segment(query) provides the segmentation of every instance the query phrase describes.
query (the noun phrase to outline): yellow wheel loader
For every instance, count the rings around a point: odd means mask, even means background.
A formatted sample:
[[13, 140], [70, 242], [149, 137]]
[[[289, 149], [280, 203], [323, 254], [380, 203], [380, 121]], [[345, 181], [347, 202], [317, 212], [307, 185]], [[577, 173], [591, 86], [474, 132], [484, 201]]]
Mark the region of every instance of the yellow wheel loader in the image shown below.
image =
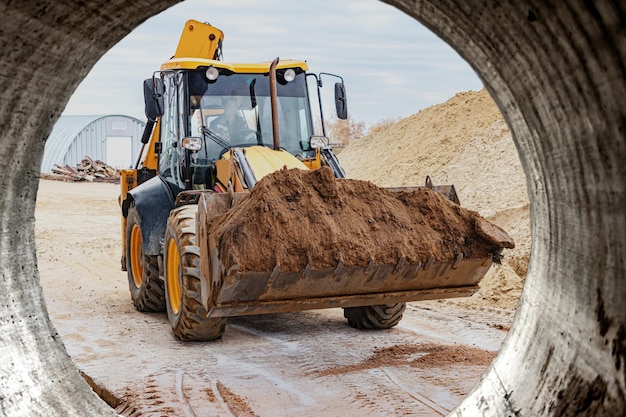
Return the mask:
[[[244, 268], [246, 253], [236, 258], [216, 242], [215, 227], [225, 223], [229, 215], [248, 198], [254, 198], [255, 186], [265, 178], [295, 169], [307, 171], [326, 170], [335, 178], [344, 178], [345, 174], [326, 139], [321, 100], [322, 77], [334, 77], [335, 108], [339, 119], [347, 118], [346, 94], [342, 78], [328, 73], [311, 74], [305, 61], [275, 59], [265, 63], [227, 63], [222, 60], [223, 32], [208, 24], [192, 20], [186, 23], [175, 54], [144, 85], [147, 125], [142, 139], [143, 147], [134, 169], [122, 170], [121, 193], [123, 253], [122, 268], [127, 271], [132, 301], [139, 311], [166, 311], [175, 336], [183, 340], [213, 340], [223, 334], [227, 317], [333, 307], [342, 307], [350, 325], [357, 328], [384, 329], [396, 325], [401, 318], [407, 301], [471, 295], [501, 249], [513, 245], [509, 238], [485, 223], [478, 227], [495, 243], [489, 255], [473, 258], [435, 259], [432, 255], [422, 262], [410, 261], [404, 256], [387, 263], [373, 259], [349, 265], [340, 258], [330, 267], [308, 260], [300, 271], [286, 269], [284, 260], [265, 270], [248, 270]], [[454, 186], [435, 187], [428, 182], [426, 186], [458, 204]], [[314, 136], [314, 118], [310, 103], [316, 103], [322, 116], [322, 135]], [[273, 242], [269, 240], [262, 244], [271, 250]], [[411, 192], [404, 189], [389, 192]]]

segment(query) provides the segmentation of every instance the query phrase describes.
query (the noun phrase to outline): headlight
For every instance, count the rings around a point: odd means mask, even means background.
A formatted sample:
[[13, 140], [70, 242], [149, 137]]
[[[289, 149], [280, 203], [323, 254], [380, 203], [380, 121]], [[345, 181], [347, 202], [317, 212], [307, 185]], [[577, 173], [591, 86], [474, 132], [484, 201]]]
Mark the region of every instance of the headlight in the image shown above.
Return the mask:
[[284, 79], [286, 82], [290, 82], [294, 80], [296, 76], [294, 69], [287, 69], [284, 73]]
[[206, 78], [210, 81], [214, 81], [218, 78], [219, 74], [219, 73], [218, 69], [212, 66], [210, 66], [206, 71]]
[[202, 149], [202, 139], [198, 137], [185, 137], [182, 141], [182, 147], [190, 151], [198, 151]]

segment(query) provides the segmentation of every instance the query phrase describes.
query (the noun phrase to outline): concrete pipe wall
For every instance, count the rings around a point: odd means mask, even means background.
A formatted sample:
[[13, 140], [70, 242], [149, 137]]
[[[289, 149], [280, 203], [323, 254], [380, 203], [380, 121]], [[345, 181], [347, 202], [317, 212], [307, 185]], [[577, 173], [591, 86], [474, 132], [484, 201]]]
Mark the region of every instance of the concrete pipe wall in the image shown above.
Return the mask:
[[618, 1], [548, 1], [544, 2], [450, 1], [417, 2], [400, 0], [389, 2], [422, 22], [445, 40], [470, 63], [485, 83], [510, 126], [525, 170], [531, 206], [532, 253], [523, 293], [513, 326], [498, 355], [475, 389], [452, 414], [456, 416], [624, 416], [626, 405], [626, 211], [626, 3]]
[[[500, 352], [473, 392], [451, 415], [458, 416], [625, 416], [626, 392], [626, 270], [623, 257], [626, 250], [626, 5], [618, 0], [529, 2], [388, 0], [391, 4], [422, 22], [450, 44], [473, 66], [485, 83], [511, 127], [526, 172], [531, 203], [533, 246], [527, 279], [515, 322]], [[51, 416], [114, 415], [82, 380], [49, 321], [38, 280], [34, 236], [34, 207], [44, 142], [76, 86], [103, 53], [145, 19], [175, 2], [170, 0], [125, 2], [120, 0], [77, 2], [68, 0], [4, 1], [0, 7], [0, 169], [4, 178], [0, 185], [0, 273], [0, 414], [8, 416], [41, 415]]]

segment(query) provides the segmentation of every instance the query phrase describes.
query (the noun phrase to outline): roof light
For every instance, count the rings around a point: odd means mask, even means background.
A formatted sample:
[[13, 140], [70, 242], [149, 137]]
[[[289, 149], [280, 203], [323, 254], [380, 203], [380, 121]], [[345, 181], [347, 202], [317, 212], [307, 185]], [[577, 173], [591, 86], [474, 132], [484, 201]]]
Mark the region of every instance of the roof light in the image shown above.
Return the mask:
[[214, 81], [218, 78], [219, 74], [219, 73], [218, 69], [212, 66], [210, 66], [206, 71], [206, 78], [210, 81]]
[[294, 80], [296, 75], [294, 69], [289, 68], [291, 69], [287, 69], [284, 73], [284, 78], [286, 82], [290, 82]]

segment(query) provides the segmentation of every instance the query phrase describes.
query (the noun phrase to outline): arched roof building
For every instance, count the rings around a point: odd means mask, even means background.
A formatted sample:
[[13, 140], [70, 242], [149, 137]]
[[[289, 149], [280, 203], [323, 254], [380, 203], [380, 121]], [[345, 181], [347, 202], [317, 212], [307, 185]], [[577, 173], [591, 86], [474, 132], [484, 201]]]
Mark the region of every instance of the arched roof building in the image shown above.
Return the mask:
[[144, 129], [145, 123], [133, 117], [121, 115], [101, 115], [97, 116], [61, 116], [55, 125], [45, 145], [45, 149], [40, 172], [50, 173], [55, 164], [63, 166], [67, 164], [74, 167], [86, 156], [103, 161], [116, 168], [127, 168], [134, 163], [141, 146], [140, 140]]

